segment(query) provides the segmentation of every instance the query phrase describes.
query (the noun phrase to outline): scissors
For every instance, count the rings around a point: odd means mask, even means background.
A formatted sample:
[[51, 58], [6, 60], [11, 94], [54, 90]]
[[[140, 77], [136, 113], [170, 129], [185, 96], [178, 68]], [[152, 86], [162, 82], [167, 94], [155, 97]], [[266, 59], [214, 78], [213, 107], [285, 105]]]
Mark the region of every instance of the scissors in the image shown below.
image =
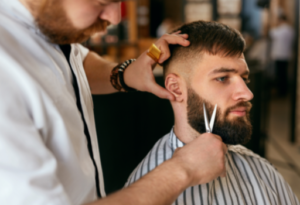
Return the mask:
[[203, 103], [203, 107], [204, 117], [205, 123], [206, 133], [212, 133], [213, 128], [216, 114], [217, 104], [216, 104], [210, 120], [210, 123], [208, 123], [208, 119], [206, 111], [205, 103]]

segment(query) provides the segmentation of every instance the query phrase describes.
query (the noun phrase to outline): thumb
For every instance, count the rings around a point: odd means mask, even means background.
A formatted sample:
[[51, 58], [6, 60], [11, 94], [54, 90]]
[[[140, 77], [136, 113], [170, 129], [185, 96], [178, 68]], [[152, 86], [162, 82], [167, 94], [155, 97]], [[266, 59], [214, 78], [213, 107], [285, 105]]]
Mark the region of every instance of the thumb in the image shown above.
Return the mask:
[[155, 83], [151, 86], [151, 90], [148, 92], [150, 92], [159, 97], [159, 98], [166, 99], [170, 100], [171, 101], [175, 100], [175, 96], [167, 90], [159, 85]]

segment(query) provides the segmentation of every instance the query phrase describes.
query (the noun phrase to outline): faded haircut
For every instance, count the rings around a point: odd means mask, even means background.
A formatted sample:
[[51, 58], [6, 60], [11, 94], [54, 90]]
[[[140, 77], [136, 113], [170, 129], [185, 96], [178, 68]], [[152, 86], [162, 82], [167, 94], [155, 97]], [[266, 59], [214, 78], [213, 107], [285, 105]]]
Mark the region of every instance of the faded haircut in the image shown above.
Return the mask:
[[190, 45], [188, 47], [184, 47], [179, 45], [169, 45], [171, 55], [169, 59], [163, 64], [165, 75], [167, 71], [171, 62], [178, 60], [185, 59], [189, 59], [195, 57], [195, 56], [205, 52], [212, 55], [218, 55], [226, 57], [231, 57], [240, 56], [244, 51], [246, 45], [244, 39], [240, 33], [236, 30], [225, 25], [221, 23], [215, 22], [198, 21], [186, 24], [185, 24], [172, 32], [180, 31], [184, 34], [188, 34], [188, 40], [190, 41]]

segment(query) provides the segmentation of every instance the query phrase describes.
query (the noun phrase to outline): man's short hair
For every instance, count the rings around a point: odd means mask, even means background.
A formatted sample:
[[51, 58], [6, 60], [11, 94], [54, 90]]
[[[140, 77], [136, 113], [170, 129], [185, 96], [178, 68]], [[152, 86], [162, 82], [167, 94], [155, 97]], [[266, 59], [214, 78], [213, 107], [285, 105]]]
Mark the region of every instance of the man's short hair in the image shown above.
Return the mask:
[[166, 74], [170, 63], [179, 59], [189, 59], [194, 57], [204, 52], [214, 55], [229, 56], [229, 57], [240, 56], [244, 51], [246, 45], [244, 39], [240, 33], [236, 30], [225, 25], [221, 23], [216, 22], [196, 21], [182, 26], [173, 31], [175, 32], [180, 30], [184, 34], [188, 34], [188, 40], [190, 41], [190, 45], [188, 47], [184, 47], [179, 45], [171, 45], [169, 46], [171, 54], [170, 58], [164, 63], [164, 73]]

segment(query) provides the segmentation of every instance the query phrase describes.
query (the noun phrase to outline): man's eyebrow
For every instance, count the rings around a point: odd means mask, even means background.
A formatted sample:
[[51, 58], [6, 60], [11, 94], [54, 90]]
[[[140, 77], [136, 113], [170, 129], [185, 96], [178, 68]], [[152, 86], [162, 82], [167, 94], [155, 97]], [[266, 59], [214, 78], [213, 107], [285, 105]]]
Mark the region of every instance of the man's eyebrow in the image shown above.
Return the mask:
[[[223, 68], [216, 69], [211, 72], [211, 74], [226, 73], [238, 73], [238, 70], [237, 70], [233, 68], [225, 68], [221, 67]], [[241, 74], [244, 75], [249, 75], [250, 72], [248, 71], [250, 70], [246, 70], [246, 71]]]
[[250, 71], [248, 70], [246, 70], [246, 71], [242, 73], [242, 76], [246, 75], [250, 75]]

